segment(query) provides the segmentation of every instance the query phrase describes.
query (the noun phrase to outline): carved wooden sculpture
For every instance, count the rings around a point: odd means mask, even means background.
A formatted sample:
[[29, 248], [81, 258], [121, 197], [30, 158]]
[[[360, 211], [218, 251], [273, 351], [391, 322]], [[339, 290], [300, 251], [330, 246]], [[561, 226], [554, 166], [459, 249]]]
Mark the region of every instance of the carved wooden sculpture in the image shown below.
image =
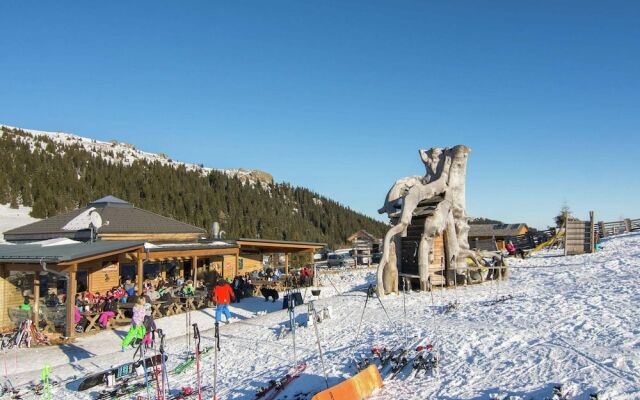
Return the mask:
[[398, 234], [405, 236], [417, 207], [421, 204], [431, 204], [436, 206], [427, 215], [422, 236], [418, 246], [418, 268], [422, 291], [429, 287], [429, 254], [433, 244], [434, 238], [445, 233], [445, 237], [448, 271], [446, 281], [450, 284], [460, 275], [464, 276], [467, 268], [467, 258], [471, 259], [478, 266], [483, 265], [482, 254], [470, 250], [468, 242], [468, 219], [465, 209], [465, 192], [466, 166], [470, 149], [462, 144], [451, 148], [436, 148], [418, 151], [427, 171], [425, 176], [412, 176], [399, 179], [388, 192], [384, 206], [378, 211], [393, 216], [400, 210], [397, 222], [385, 235], [383, 255], [377, 271], [378, 291], [379, 296], [398, 290], [396, 251], [400, 247], [393, 243]]

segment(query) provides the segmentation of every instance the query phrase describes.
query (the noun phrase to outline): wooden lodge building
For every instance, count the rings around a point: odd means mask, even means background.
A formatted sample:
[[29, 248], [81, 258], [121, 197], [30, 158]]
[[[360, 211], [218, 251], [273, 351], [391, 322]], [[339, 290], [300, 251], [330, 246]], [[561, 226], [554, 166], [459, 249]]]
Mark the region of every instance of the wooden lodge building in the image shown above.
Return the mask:
[[468, 240], [471, 248], [480, 248], [486, 250], [496, 250], [487, 248], [483, 244], [494, 241], [498, 250], [504, 250], [506, 243], [510, 240], [515, 241], [517, 237], [527, 234], [529, 230], [528, 226], [524, 223], [518, 223], [516, 224], [474, 224], [470, 225], [470, 229], [468, 235]]
[[371, 265], [372, 261], [372, 254], [381, 251], [382, 243], [382, 239], [377, 238], [366, 230], [360, 230], [347, 237], [347, 242], [351, 243], [353, 250], [353, 256], [355, 260], [356, 266], [361, 265]]
[[[187, 279], [206, 279], [214, 269], [226, 278], [263, 269], [263, 254], [285, 253], [284, 271], [288, 272], [290, 253], [308, 253], [311, 263], [315, 251], [326, 246], [322, 243], [298, 242], [244, 238], [234, 240], [206, 239], [206, 230], [135, 207], [130, 203], [112, 196], [108, 196], [90, 203], [86, 207], [7, 231], [4, 236], [8, 244], [0, 245], [0, 328], [10, 326], [9, 310], [17, 308], [22, 303], [24, 293], [32, 293], [35, 319], [37, 321], [40, 296], [51, 291], [65, 290], [67, 299], [74, 299], [77, 292], [86, 290], [103, 293], [129, 279], [141, 289], [145, 277], [181, 276]], [[95, 233], [91, 228], [69, 229], [70, 222], [81, 214], [94, 209], [101, 217], [103, 224]], [[67, 301], [67, 321], [73, 321], [73, 301]], [[66, 337], [74, 334], [73, 323], [66, 323]]]

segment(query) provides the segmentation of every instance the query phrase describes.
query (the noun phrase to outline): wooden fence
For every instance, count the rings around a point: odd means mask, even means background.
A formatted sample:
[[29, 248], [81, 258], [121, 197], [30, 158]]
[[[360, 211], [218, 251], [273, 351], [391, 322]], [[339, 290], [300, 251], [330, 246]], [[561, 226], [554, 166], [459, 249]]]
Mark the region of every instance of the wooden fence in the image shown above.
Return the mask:
[[599, 238], [635, 231], [640, 231], [640, 219], [625, 219], [620, 221], [606, 222], [599, 221], [595, 229], [597, 234]]

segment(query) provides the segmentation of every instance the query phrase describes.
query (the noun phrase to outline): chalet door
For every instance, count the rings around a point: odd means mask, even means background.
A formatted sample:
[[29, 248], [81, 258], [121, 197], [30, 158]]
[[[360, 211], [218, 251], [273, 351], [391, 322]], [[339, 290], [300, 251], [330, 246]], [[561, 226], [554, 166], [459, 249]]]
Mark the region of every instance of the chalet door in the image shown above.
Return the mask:
[[399, 266], [399, 273], [408, 275], [419, 276], [418, 257], [418, 250], [421, 237], [424, 228], [425, 218], [414, 217], [407, 230], [407, 236], [401, 238], [401, 252]]
[[[399, 273], [408, 275], [419, 276], [418, 254], [420, 241], [424, 228], [425, 218], [414, 217], [411, 224], [407, 230], [407, 236], [401, 239], [401, 253], [399, 269]], [[445, 256], [444, 237], [442, 235], [434, 238], [432, 246], [430, 250], [430, 258], [429, 273], [433, 278], [436, 274], [442, 276], [442, 270], [445, 264]], [[436, 284], [440, 284], [441, 278], [436, 278], [431, 280]]]

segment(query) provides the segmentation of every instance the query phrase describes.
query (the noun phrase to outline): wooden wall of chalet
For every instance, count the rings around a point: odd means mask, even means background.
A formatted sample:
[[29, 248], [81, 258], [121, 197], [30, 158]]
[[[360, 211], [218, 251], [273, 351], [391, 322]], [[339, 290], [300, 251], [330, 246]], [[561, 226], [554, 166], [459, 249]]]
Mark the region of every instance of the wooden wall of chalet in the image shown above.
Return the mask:
[[[401, 256], [399, 260], [399, 273], [414, 276], [419, 276], [418, 257], [418, 247], [421, 236], [424, 230], [425, 217], [414, 217], [407, 230], [407, 236], [401, 239]], [[430, 258], [431, 262], [429, 268], [432, 283], [435, 285], [445, 285], [445, 280], [443, 274], [443, 269], [445, 269], [445, 257], [444, 236], [439, 236], [434, 239], [433, 247], [430, 252]]]
[[262, 271], [263, 267], [263, 254], [241, 254], [239, 261], [238, 274], [242, 275], [256, 271]]
[[[111, 290], [114, 286], [118, 286], [119, 282], [119, 275], [120, 265], [117, 260], [112, 260], [108, 261], [99, 261], [94, 263], [89, 267], [87, 279], [88, 279], [88, 289], [93, 293], [99, 292], [104, 295], [106, 291]], [[83, 268], [84, 264], [79, 267]]]
[[[12, 308], [17, 308], [23, 303], [24, 299], [21, 288], [11, 283], [8, 278], [9, 277], [9, 273], [4, 266], [0, 266], [0, 328], [4, 329], [14, 327], [9, 318], [8, 310]], [[26, 277], [32, 276], [31, 274]]]

